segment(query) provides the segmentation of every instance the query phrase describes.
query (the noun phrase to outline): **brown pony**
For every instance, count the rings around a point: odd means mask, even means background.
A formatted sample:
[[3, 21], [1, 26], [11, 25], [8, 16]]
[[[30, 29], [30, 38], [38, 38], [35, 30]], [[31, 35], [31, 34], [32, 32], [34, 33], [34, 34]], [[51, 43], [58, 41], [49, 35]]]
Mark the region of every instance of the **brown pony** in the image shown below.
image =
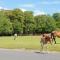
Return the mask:
[[60, 31], [52, 31], [51, 33], [51, 37], [55, 42], [56, 45], [56, 37], [60, 38]]
[[55, 36], [60, 38], [60, 31], [52, 31], [52, 32], [54, 35]]
[[[52, 42], [53, 38], [52, 40], [51, 34], [43, 34], [41, 38], [40, 44], [41, 42], [41, 46], [42, 50], [44, 46], [45, 45], [49, 42], [52, 46]], [[46, 48], [47, 48], [47, 47], [46, 46]]]
[[49, 42], [50, 44], [52, 41], [52, 39], [51, 34], [43, 34], [41, 38], [41, 42], [45, 42], [43, 43], [46, 44]]
[[60, 39], [60, 31], [52, 31], [51, 34], [42, 34], [41, 41], [40, 41], [42, 49], [44, 48], [42, 47], [48, 43], [48, 42], [52, 45], [53, 40], [54, 41], [56, 45], [56, 37], [59, 37]]

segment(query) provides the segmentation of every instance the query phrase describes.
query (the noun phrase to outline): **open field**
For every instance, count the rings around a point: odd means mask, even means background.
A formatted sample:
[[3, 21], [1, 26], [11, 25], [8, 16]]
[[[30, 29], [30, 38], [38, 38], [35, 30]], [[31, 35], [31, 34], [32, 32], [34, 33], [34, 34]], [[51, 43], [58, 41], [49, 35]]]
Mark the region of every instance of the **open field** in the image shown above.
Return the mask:
[[[13, 49], [18, 49], [22, 48], [29, 49], [34, 49], [39, 50], [40, 48], [40, 36], [18, 36], [15, 41], [13, 36], [4, 36], [6, 37], [2, 36], [4, 37], [0, 37], [0, 48], [4, 48]], [[60, 51], [60, 38], [58, 38], [56, 39], [57, 43], [58, 44], [52, 45], [48, 44], [48, 50], [53, 51]]]

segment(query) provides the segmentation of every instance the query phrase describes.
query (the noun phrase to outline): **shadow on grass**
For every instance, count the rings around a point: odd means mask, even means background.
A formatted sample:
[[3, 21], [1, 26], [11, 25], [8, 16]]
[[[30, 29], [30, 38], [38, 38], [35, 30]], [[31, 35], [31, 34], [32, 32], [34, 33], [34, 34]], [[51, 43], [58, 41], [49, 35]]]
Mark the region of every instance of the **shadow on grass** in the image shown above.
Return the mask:
[[60, 44], [60, 43], [56, 43], [56, 44]]

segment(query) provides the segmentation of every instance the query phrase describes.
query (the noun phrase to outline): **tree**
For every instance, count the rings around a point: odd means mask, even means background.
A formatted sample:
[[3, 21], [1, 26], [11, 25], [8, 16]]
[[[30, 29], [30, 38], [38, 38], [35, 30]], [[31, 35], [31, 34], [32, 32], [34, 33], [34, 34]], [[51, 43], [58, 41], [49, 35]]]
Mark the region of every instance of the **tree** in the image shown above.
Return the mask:
[[57, 28], [60, 28], [60, 13], [54, 13], [53, 16], [54, 20], [55, 18]]
[[24, 13], [21, 11], [23, 10], [21, 10], [17, 8], [12, 11], [12, 12], [14, 16], [14, 19], [16, 19], [20, 22], [23, 22], [24, 20]]
[[[22, 12], [23, 11], [17, 8], [12, 10], [7, 10], [7, 11], [5, 11], [5, 14], [10, 20], [12, 22], [13, 25], [13, 34], [15, 32], [19, 34], [20, 32], [23, 32], [23, 27], [24, 27], [24, 24], [23, 24], [24, 23], [24, 13]], [[18, 32], [19, 32], [19, 33]]]
[[12, 24], [9, 19], [5, 16], [4, 16], [3, 12], [1, 15], [0, 13], [0, 35], [9, 35], [10, 34], [11, 36], [13, 29]]
[[32, 33], [34, 29], [34, 19], [33, 12], [31, 11], [25, 11], [24, 14], [24, 27], [25, 25], [24, 29], [24, 33], [29, 33], [27, 32]]
[[14, 33], [16, 33], [21, 34], [23, 31], [23, 29], [20, 22], [17, 21], [19, 20], [14, 20], [13, 25]]
[[24, 15], [22, 11], [23, 10], [21, 10], [17, 8], [16, 9], [10, 10], [3, 10], [5, 14], [10, 20], [12, 22], [17, 19], [18, 21], [22, 22], [24, 19], [23, 15], [24, 17]]
[[42, 33], [46, 32], [50, 32], [55, 29], [56, 25], [55, 27], [55, 19], [54, 21], [53, 17], [46, 15], [37, 15], [39, 16], [35, 16], [34, 20], [35, 18], [35, 24], [36, 26], [35, 31], [38, 33], [42, 32]]

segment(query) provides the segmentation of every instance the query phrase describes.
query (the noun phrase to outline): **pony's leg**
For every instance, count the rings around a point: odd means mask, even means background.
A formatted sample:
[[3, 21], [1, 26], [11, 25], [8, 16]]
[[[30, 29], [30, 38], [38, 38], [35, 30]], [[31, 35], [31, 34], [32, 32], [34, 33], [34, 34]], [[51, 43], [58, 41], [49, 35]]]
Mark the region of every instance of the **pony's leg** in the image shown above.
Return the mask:
[[55, 39], [51, 38], [53, 44], [54, 41], [54, 40]]
[[45, 51], [48, 51], [47, 47], [47, 43], [45, 46]]
[[41, 48], [40, 50], [42, 53], [43, 49], [44, 45], [45, 44], [41, 43]]
[[51, 38], [50, 41], [49, 41], [52, 46], [52, 44], [53, 42]]
[[57, 39], [53, 38], [55, 43], [56, 45], [56, 40]]

